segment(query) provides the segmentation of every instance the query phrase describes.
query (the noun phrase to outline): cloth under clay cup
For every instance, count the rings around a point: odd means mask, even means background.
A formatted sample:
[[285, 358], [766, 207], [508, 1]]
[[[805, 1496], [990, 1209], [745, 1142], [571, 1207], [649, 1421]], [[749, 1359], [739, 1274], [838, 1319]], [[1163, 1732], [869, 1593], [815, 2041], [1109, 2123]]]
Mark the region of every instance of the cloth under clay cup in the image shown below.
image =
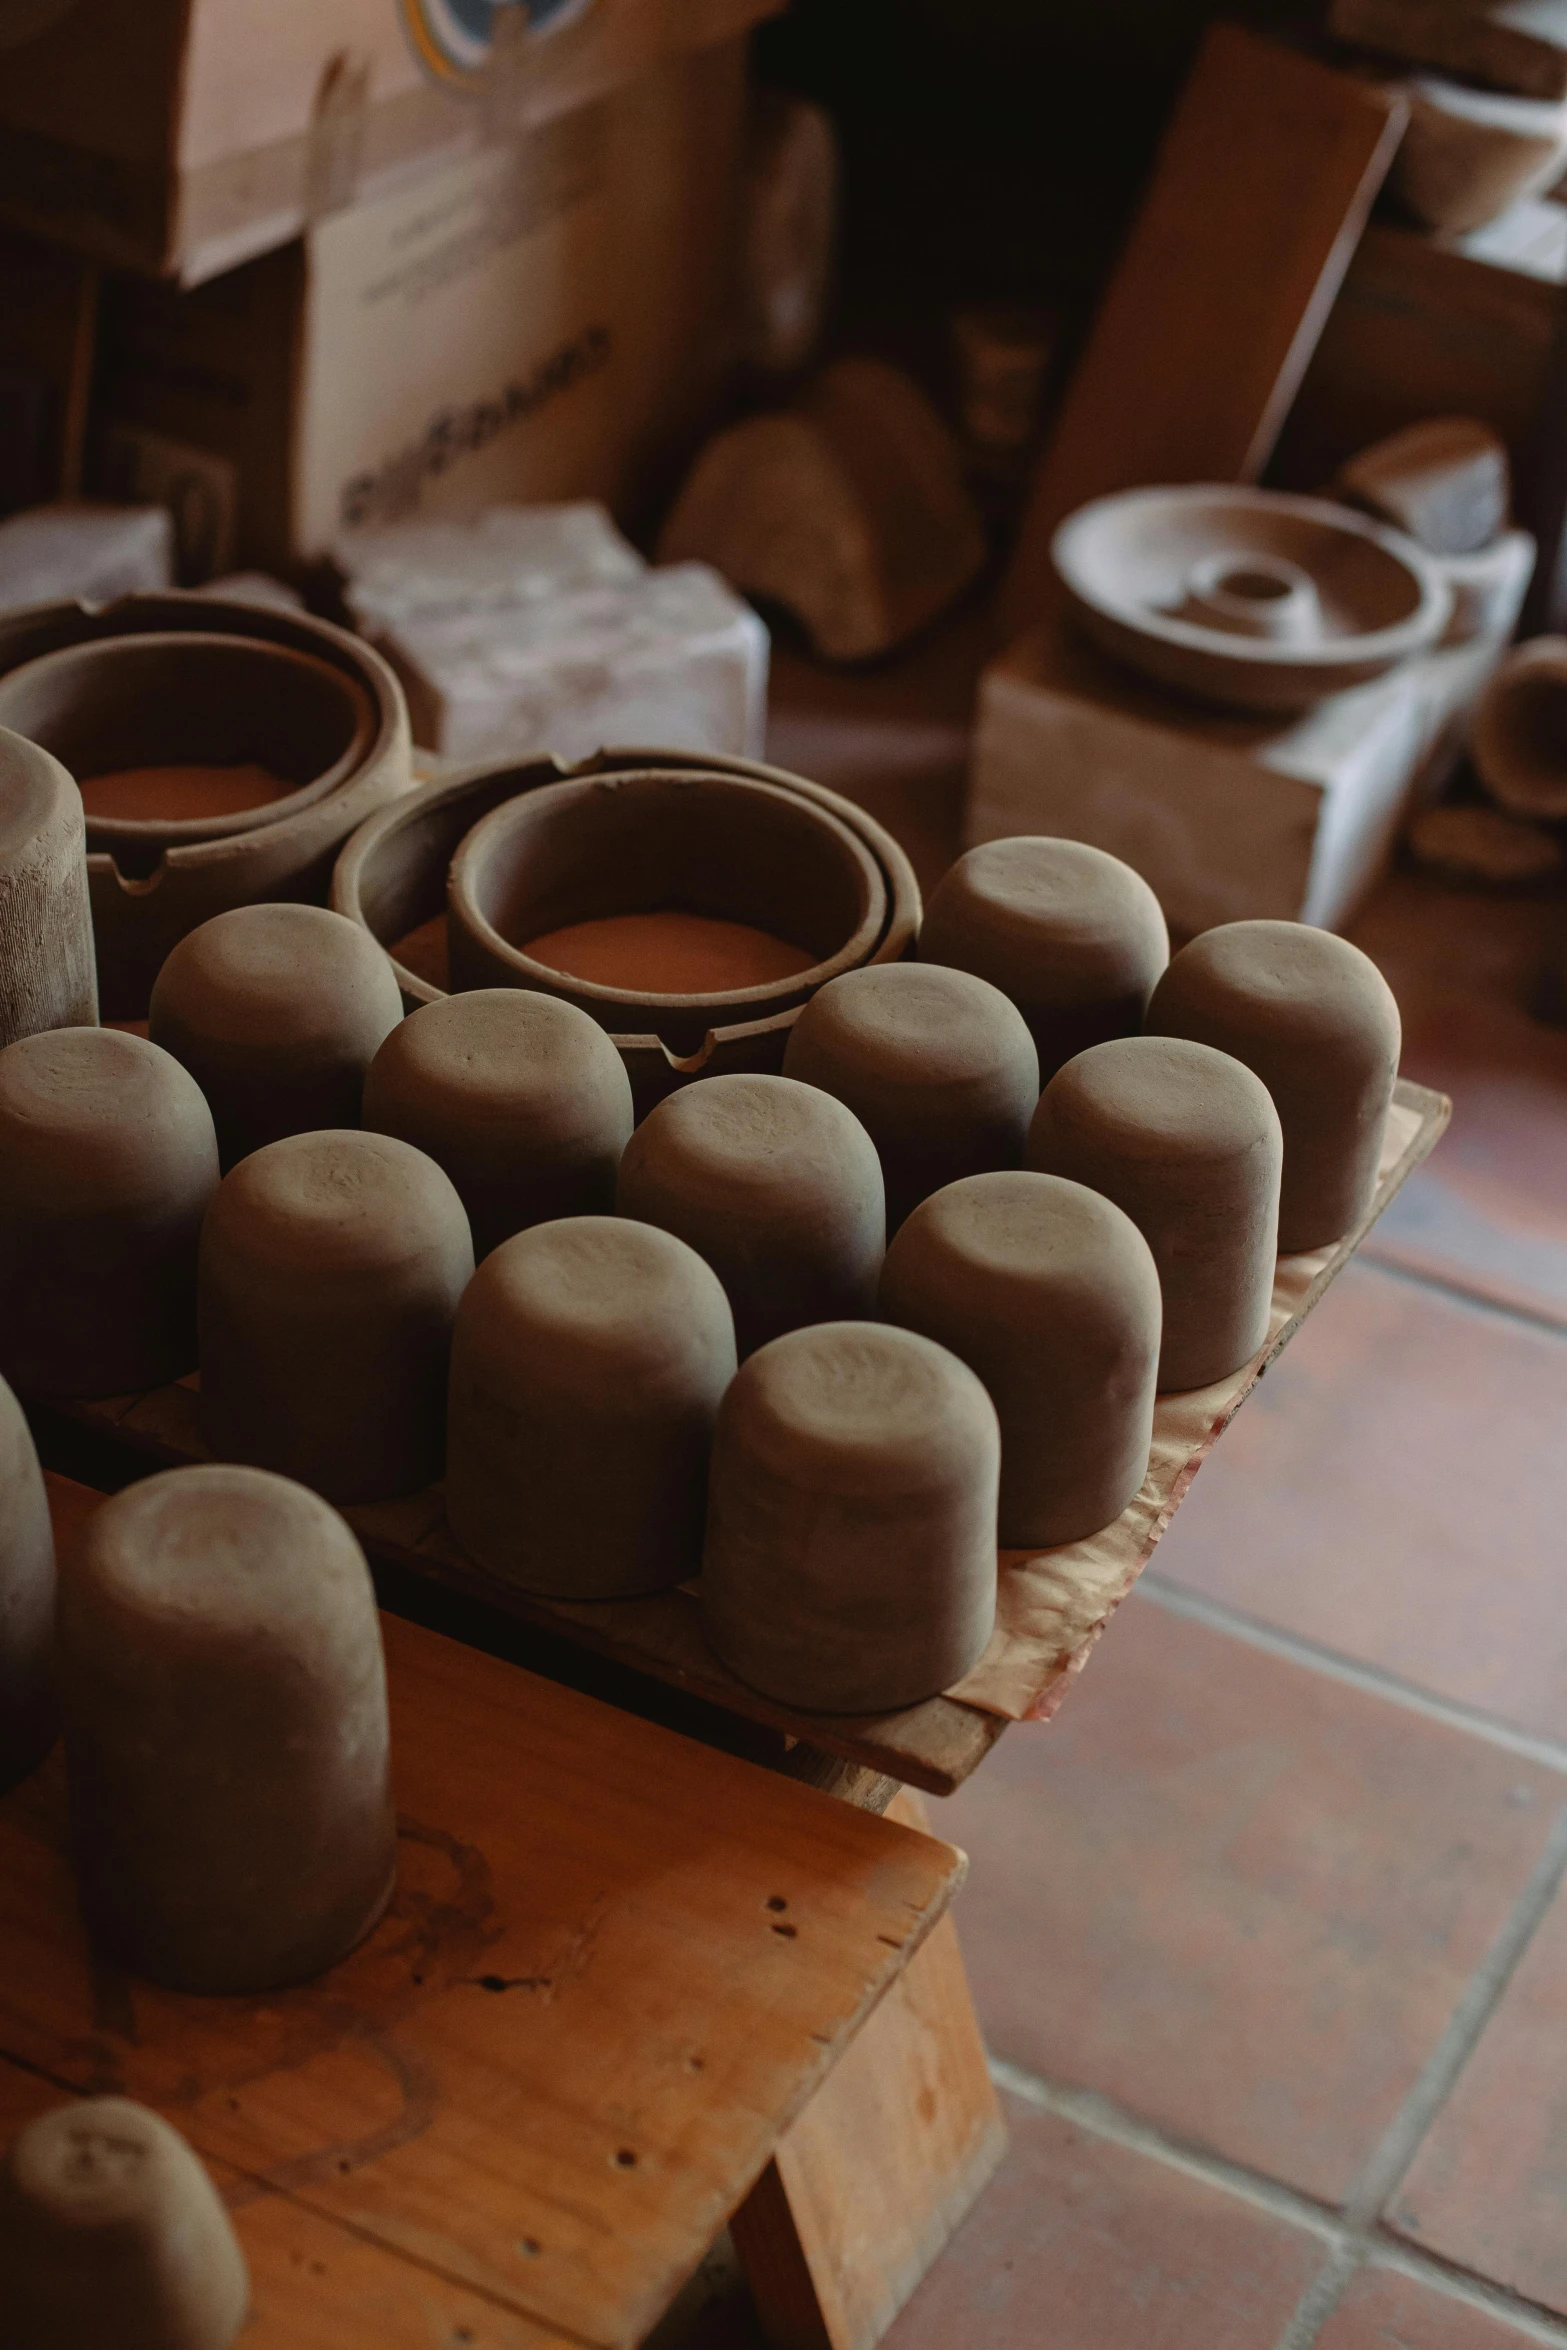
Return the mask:
[[396, 1864], [384, 1665], [374, 1591], [362, 1551], [345, 1522], [319, 1498], [287, 1480], [245, 1466], [209, 1464], [166, 1471], [127, 1488], [97, 1509], [60, 1570], [58, 1673], [80, 1900], [92, 1937], [125, 1967], [169, 1988], [216, 1994], [253, 1994], [306, 1980], [338, 1962], [372, 1930], [391, 1896]]
[[620, 1165], [617, 1212], [673, 1233], [694, 1248], [716, 1272], [730, 1300], [741, 1359], [784, 1332], [821, 1321], [871, 1314], [885, 1245], [884, 1185], [875, 1145], [853, 1113], [829, 1094], [785, 1076], [730, 1074], [692, 1083], [654, 1108], [633, 1135]]
[[21, 1391], [82, 1398], [132, 1393], [181, 1377], [196, 1367], [196, 1267], [199, 1232], [220, 1171], [212, 1118], [198, 1085], [172, 1057], [143, 1038], [111, 1029], [73, 1027], [29, 1035], [0, 1052], [0, 1372]]
[[0, 1793], [37, 1765], [54, 1741], [56, 1717], [51, 1675], [55, 1597], [55, 1555], [50, 1511], [33, 1439], [21, 1407], [9, 1386], [0, 1379]]
[[1099, 1042], [1139, 1031], [1150, 993], [1169, 960], [1168, 932], [1155, 892], [1129, 865], [1086, 843], [1043, 836], [1017, 836], [980, 845], [959, 858], [939, 882], [927, 905], [919, 941], [920, 961], [969, 970], [1001, 989], [1020, 1009], [1037, 1046], [1042, 1084], [1073, 1055]]
[[885, 1184], [889, 1235], [928, 1194], [968, 1174], [1021, 1166], [1029, 1123], [1039, 1096], [1038, 1054], [1022, 1014], [997, 987], [967, 971], [942, 966], [904, 963], [864, 968], [828, 982], [799, 1013], [785, 1053], [784, 1074], [830, 1093], [858, 1116], [879, 1152]]
[[1146, 1036], [1113, 1040], [1074, 1058], [1053, 1078], [1040, 1100], [1028, 1141], [1030, 1167], [1086, 1185], [1119, 1205], [1147, 1239], [1159, 1273], [1164, 1315], [1158, 1381], [1161, 1390], [1197, 1389], [1232, 1374], [1258, 1352], [1268, 1334], [1275, 1265], [1283, 1142], [1279, 1119], [1265, 1084], [1250, 1070], [1227, 1054], [1186, 1039]]
[[1370, 958], [1343, 938], [1301, 922], [1255, 920], [1223, 925], [1201, 934], [1178, 953], [1152, 997], [1146, 1022], [1150, 1034], [1186, 1037], [1229, 1054], [1249, 1067], [1269, 1089], [1279, 1116], [1284, 1141], [1277, 1247], [1287, 1255], [1337, 1242], [1367, 1214], [1373, 1201], [1401, 1044], [1400, 1016], [1393, 993]]
[[542, 1224], [503, 1243], [475, 1274], [459, 1309], [452, 1347], [446, 1503], [450, 1528], [471, 1558], [500, 1578], [534, 1592], [577, 1599], [617, 1598], [667, 1588], [698, 1572], [714, 1416], [737, 1365], [733, 1321], [719, 1278], [693, 1249], [664, 1230], [615, 1217], [579, 1216]]
[[219, 1187], [202, 1233], [199, 1274], [202, 1434], [214, 1456], [279, 1471], [342, 1505], [388, 1498], [429, 1484], [442, 1470], [450, 1336], [458, 1302], [473, 1271], [472, 1245], [462, 1203], [448, 1177], [424, 1154], [396, 1138], [350, 1130], [293, 1135], [243, 1159]]
[[218, 914], [184, 937], [163, 964], [149, 999], [149, 1036], [192, 1073], [211, 1106], [224, 1171], [253, 1151], [293, 1133], [358, 1124], [366, 1073], [381, 1043], [404, 1016], [400, 991], [384, 951], [359, 926], [321, 906], [280, 903], [240, 907]]
[[250, 2297], [249, 2275], [233, 2227], [205, 2167], [179, 2132], [148, 2108], [119, 2097], [78, 2100], [37, 2117], [19, 2134], [0, 2166], [0, 2302], [7, 2350], [171, 2350], [227, 2350], [245, 2323]]
[[0, 1047], [36, 1032], [71, 1025], [95, 1025], [98, 1018], [96, 963], [88, 885], [85, 819], [80, 794], [68, 770], [45, 750], [8, 729], [0, 727]]
[[995, 1404], [1002, 1430], [999, 1539], [1005, 1547], [1047, 1548], [1087, 1537], [1114, 1521], [1140, 1489], [1149, 1462], [1161, 1323], [1159, 1278], [1147, 1241], [1119, 1207], [1078, 1183], [1027, 1170], [975, 1176], [949, 1186], [914, 1211], [889, 1249], [879, 1297], [884, 1317], [947, 1346], [979, 1375]]
[[620, 1160], [634, 1125], [632, 1093], [624, 1062], [610, 1037], [586, 1011], [555, 998], [514, 988], [493, 988], [451, 996], [419, 1008], [390, 1031], [370, 1066], [363, 1092], [363, 1125], [399, 1137], [433, 1158], [450, 1177], [467, 1211], [479, 1261], [510, 1236], [554, 1218], [611, 1214]]
[[704, 1623], [713, 1648], [739, 1679], [781, 1704], [812, 1712], [880, 1714], [925, 1700], [961, 1679], [982, 1656], [994, 1627], [997, 1583], [996, 1508], [1000, 1445], [995, 1411], [978, 1379], [950, 1352], [911, 1331], [840, 1321], [797, 1330], [761, 1349], [743, 1365], [719, 1408], [700, 1596]]

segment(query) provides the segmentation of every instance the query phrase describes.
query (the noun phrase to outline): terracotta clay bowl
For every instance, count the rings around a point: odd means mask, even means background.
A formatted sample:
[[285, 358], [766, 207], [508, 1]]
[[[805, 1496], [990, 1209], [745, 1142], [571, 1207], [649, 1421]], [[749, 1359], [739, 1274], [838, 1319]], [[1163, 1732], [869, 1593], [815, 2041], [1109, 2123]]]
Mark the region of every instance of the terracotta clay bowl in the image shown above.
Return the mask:
[[[553, 758], [481, 767], [416, 793], [366, 821], [343, 848], [332, 882], [331, 905], [364, 925], [388, 949], [408, 1008], [440, 999], [463, 980], [447, 968], [447, 871], [465, 838], [494, 810], [566, 781], [667, 775], [745, 780], [766, 786], [830, 818], [867, 852], [880, 878], [883, 903], [879, 930], [863, 939], [862, 963], [898, 962], [911, 950], [922, 914], [920, 891], [908, 858], [886, 831], [854, 804], [827, 789], [760, 763], [681, 751], [638, 748], [608, 751], [568, 768]], [[777, 1074], [802, 997], [761, 1012], [728, 999], [703, 1008], [684, 1030], [696, 1042], [678, 1050], [651, 1020], [628, 1017], [625, 1029], [604, 1021], [628, 1068], [637, 1118], [668, 1094], [696, 1077], [739, 1071]], [[468, 984], [535, 985], [518, 962]], [[561, 974], [549, 971], [550, 993], [560, 985]]]
[[1226, 484], [1133, 490], [1089, 502], [1061, 525], [1052, 544], [1053, 561], [1081, 626], [1103, 649], [1159, 683], [1204, 701], [1260, 712], [1296, 711], [1372, 678], [1437, 642], [1448, 620], [1451, 594], [1438, 565], [1413, 541], [1362, 515], [1322, 500]]
[[[127, 596], [98, 609], [67, 601], [0, 615], [0, 687], [23, 667], [73, 647], [173, 635], [236, 639], [318, 663], [347, 689], [341, 708], [369, 712], [360, 748], [319, 791], [306, 787], [288, 807], [273, 803], [240, 830], [194, 839], [117, 838], [112, 846], [90, 843], [87, 861], [103, 1018], [129, 1021], [145, 1016], [153, 979], [175, 943], [209, 917], [236, 905], [273, 900], [324, 901], [336, 856], [346, 837], [374, 811], [411, 789], [411, 736], [402, 691], [387, 663], [360, 639], [304, 614], [173, 592]], [[343, 760], [347, 731], [333, 758]]]
[[375, 730], [375, 709], [363, 684], [315, 655], [243, 637], [187, 631], [143, 634], [67, 646], [19, 666], [0, 679], [0, 723], [52, 752], [82, 786], [98, 777], [160, 767], [258, 768], [289, 789], [231, 812], [187, 816], [114, 816], [88, 809], [88, 848], [147, 847], [228, 837], [287, 819], [335, 790], [362, 763]]

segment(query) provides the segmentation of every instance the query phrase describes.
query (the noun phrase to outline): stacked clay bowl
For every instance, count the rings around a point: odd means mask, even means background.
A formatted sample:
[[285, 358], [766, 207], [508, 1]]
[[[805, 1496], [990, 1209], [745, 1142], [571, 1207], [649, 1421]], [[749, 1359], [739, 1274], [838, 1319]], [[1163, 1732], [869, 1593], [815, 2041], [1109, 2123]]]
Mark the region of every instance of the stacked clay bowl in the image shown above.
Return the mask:
[[373, 811], [411, 786], [410, 735], [401, 691], [384, 660], [361, 641], [323, 622], [298, 614], [173, 593], [130, 596], [96, 612], [74, 603], [35, 607], [0, 619], [0, 723], [51, 752], [78, 782], [86, 813], [88, 868], [102, 1014], [109, 1021], [141, 1018], [158, 968], [181, 937], [219, 911], [258, 900], [323, 899], [341, 842]]
[[[458, 990], [508, 985], [555, 995], [584, 1008], [613, 1037], [630, 1074], [637, 1117], [696, 1075], [780, 1072], [789, 1032], [801, 1007], [825, 982], [854, 967], [903, 959], [917, 932], [922, 908], [913, 870], [894, 840], [859, 808], [824, 788], [761, 764], [682, 752], [630, 750], [602, 754], [568, 770], [552, 759], [480, 768], [372, 816], [346, 845], [334, 874], [331, 903], [385, 945], [410, 1008]], [[662, 984], [683, 964], [687, 985]]]

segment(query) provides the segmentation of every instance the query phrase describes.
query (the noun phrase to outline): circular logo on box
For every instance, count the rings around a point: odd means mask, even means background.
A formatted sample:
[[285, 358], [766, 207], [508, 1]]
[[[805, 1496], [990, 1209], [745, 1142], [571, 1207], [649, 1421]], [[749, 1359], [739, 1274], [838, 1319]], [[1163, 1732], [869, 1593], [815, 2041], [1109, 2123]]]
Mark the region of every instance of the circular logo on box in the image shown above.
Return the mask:
[[529, 34], [555, 30], [585, 13], [593, 0], [401, 0], [402, 10], [417, 54], [431, 73], [444, 80], [468, 80], [481, 74], [490, 56], [495, 36], [496, 21], [503, 11], [520, 16]]

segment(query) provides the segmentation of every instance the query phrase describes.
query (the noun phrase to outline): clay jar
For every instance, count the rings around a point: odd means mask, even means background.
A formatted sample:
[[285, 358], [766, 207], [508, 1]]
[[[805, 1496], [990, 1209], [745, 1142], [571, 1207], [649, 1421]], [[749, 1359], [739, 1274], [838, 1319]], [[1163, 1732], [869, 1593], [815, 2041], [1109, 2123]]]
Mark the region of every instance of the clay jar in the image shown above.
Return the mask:
[[777, 1702], [802, 1709], [865, 1715], [921, 1702], [956, 1681], [978, 1661], [993, 1630], [997, 1582], [996, 1507], [999, 1448], [996, 1414], [978, 1379], [949, 1352], [910, 1331], [839, 1321], [795, 1331], [761, 1350], [742, 1367], [719, 1409], [701, 1590], [704, 1623], [715, 1650], [738, 1677]]
[[167, 1471], [124, 1489], [93, 1514], [61, 1576], [58, 1669], [79, 1887], [89, 1930], [124, 1965], [166, 1986], [202, 1993], [249, 1994], [303, 1981], [338, 1962], [371, 1930], [390, 1897], [396, 1867], [384, 1666], [373, 1586], [359, 1545], [341, 1517], [300, 1486], [253, 1468], [214, 1464]]
[[855, 1112], [877, 1148], [885, 1180], [889, 1234], [930, 1193], [967, 1174], [1021, 1165], [1028, 1125], [1039, 1096], [1038, 1055], [1022, 1015], [998, 988], [966, 971], [932, 965], [899, 964], [861, 969], [832, 980], [800, 1011], [786, 1050], [783, 1073], [830, 1093]]
[[1254, 920], [1211, 928], [1180, 951], [1153, 995], [1147, 1018], [1149, 1033], [1187, 1037], [1230, 1054], [1257, 1073], [1273, 1097], [1284, 1135], [1278, 1246], [1287, 1255], [1337, 1242], [1368, 1212], [1375, 1193], [1383, 1136], [1398, 1064], [1401, 1033], [1397, 1001], [1371, 959], [1344, 939], [1300, 922]]
[[1518, 816], [1556, 822], [1567, 816], [1567, 636], [1541, 636], [1510, 648], [1485, 684], [1476, 705], [1471, 726], [1473, 759], [1487, 790], [1500, 805]]
[[156, 2113], [120, 2097], [76, 2101], [37, 2118], [21, 2132], [0, 2168], [0, 2306], [5, 2310], [7, 2350], [101, 2350], [111, 2341], [123, 2350], [227, 2350], [246, 2319], [250, 2288], [246, 2265], [230, 2220], [204, 2167], [182, 2136]]
[[1027, 1145], [1030, 1167], [1090, 1187], [1122, 1208], [1149, 1242], [1159, 1274], [1164, 1315], [1157, 1385], [1165, 1390], [1198, 1388], [1231, 1374], [1254, 1355], [1267, 1338], [1274, 1273], [1283, 1143], [1277, 1111], [1262, 1081], [1231, 1056], [1186, 1039], [1147, 1036], [1115, 1040], [1082, 1053], [1058, 1072], [1040, 1100]]
[[719, 1279], [695, 1252], [666, 1231], [613, 1217], [579, 1216], [544, 1224], [507, 1241], [488, 1258], [461, 1301], [452, 1348], [446, 1505], [451, 1528], [470, 1555], [492, 1573], [533, 1592], [584, 1599], [613, 1598], [666, 1588], [699, 1568], [712, 1422], [737, 1364], [732, 1316]]
[[201, 1428], [216, 1456], [279, 1470], [341, 1504], [381, 1499], [417, 1489], [441, 1473], [450, 1335], [458, 1301], [473, 1270], [472, 1245], [461, 1201], [446, 1174], [425, 1155], [391, 1136], [331, 1130], [285, 1138], [246, 1158], [222, 1181], [207, 1218], [200, 1249]]
[[1158, 900], [1146, 882], [1122, 861], [1084, 843], [1039, 836], [1017, 836], [974, 847], [951, 867], [932, 895], [920, 934], [920, 960], [971, 971], [1000, 988], [1020, 1009], [1036, 1044], [1042, 1084], [1076, 1053], [1112, 1037], [1138, 1032], [1151, 990], [1169, 960], [1168, 934]]
[[0, 1793], [28, 1773], [49, 1749], [55, 1734], [55, 1709], [50, 1677], [55, 1591], [55, 1558], [50, 1511], [33, 1440], [22, 1410], [10, 1387], [0, 1379]]
[[80, 797], [68, 771], [48, 753], [0, 727], [0, 1047], [38, 1031], [98, 1021], [95, 957], [88, 890], [84, 820]]
[[607, 1035], [585, 1011], [550, 997], [506, 987], [476, 991], [423, 1006], [390, 1031], [371, 1064], [363, 1092], [363, 1125], [399, 1137], [429, 1154], [449, 1175], [469, 1216], [476, 1258], [483, 1260], [503, 1239], [551, 1218], [611, 1213], [620, 1159], [633, 1127], [632, 1092], [622, 1058]]
[[621, 1163], [616, 1199], [619, 1214], [664, 1228], [684, 1240], [713, 1266], [730, 1300], [740, 1358], [782, 1333], [810, 1323], [871, 1313], [885, 1244], [884, 1187], [875, 1145], [853, 1114], [830, 1095], [790, 1078], [736, 1074], [706, 1079], [659, 1103], [632, 1136]]
[[293, 1133], [358, 1124], [366, 1073], [380, 1045], [402, 1018], [402, 999], [387, 957], [360, 927], [323, 907], [279, 902], [231, 909], [202, 924], [177, 945], [159, 972], [149, 1006], [149, 1035], [191, 1071], [211, 1106], [224, 1170], [257, 1149]]
[[978, 1175], [949, 1186], [913, 1212], [889, 1250], [879, 1295], [883, 1316], [946, 1345], [974, 1369], [995, 1403], [1001, 1426], [1000, 1542], [1009, 1547], [1050, 1547], [1091, 1535], [1118, 1517], [1144, 1481], [1150, 1452], [1161, 1315], [1158, 1275], [1148, 1243], [1120, 1207], [1075, 1182], [1029, 1170]]
[[196, 1365], [195, 1282], [198, 1234], [219, 1173], [211, 1114], [197, 1084], [171, 1056], [144, 1039], [112, 1030], [78, 1026], [20, 1039], [0, 1053], [0, 1368], [22, 1390], [86, 1398], [138, 1391], [181, 1376]]

